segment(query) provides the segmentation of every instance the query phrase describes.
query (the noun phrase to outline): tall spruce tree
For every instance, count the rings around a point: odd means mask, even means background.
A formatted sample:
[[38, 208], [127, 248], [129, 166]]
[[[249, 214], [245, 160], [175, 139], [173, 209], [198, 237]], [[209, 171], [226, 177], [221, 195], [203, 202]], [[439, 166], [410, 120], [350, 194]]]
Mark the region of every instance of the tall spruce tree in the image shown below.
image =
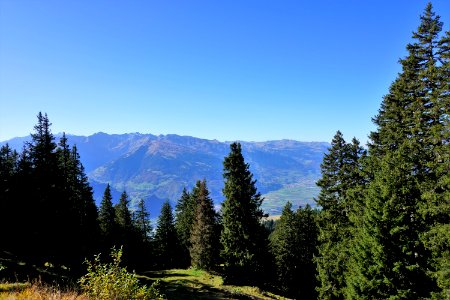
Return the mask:
[[321, 166], [322, 178], [316, 183], [321, 189], [316, 203], [322, 208], [319, 218], [319, 238], [318, 253], [315, 259], [317, 266], [319, 283], [318, 290], [320, 299], [344, 299], [344, 294], [343, 290], [346, 285], [345, 278], [349, 253], [349, 244], [352, 238], [351, 229], [350, 213], [356, 209], [356, 204], [352, 197], [349, 197], [349, 192], [362, 184], [362, 179], [359, 174], [360, 166], [360, 159], [364, 154], [364, 150], [359, 146], [359, 142], [355, 139], [351, 143], [347, 143], [344, 139], [342, 134], [339, 130], [333, 138], [329, 152], [325, 154]]
[[180, 263], [182, 267], [189, 267], [191, 262], [189, 250], [191, 246], [190, 238], [191, 234], [192, 227], [194, 223], [195, 216], [195, 212], [197, 204], [199, 185], [198, 181], [190, 194], [184, 187], [181, 196], [177, 202], [175, 209], [175, 214], [176, 218], [175, 225], [178, 238], [180, 245]]
[[206, 270], [212, 270], [217, 262], [219, 254], [219, 237], [217, 234], [217, 215], [214, 209], [214, 205], [212, 200], [209, 196], [209, 192], [206, 184], [206, 180], [204, 180], [199, 183], [198, 197], [193, 226], [191, 231], [190, 240], [191, 245], [190, 248], [191, 265], [194, 267]]
[[14, 150], [12, 150], [8, 144], [0, 147], [0, 225], [2, 237], [0, 244], [0, 249], [11, 251], [15, 240], [19, 233], [15, 218], [16, 218], [15, 212], [20, 210], [17, 204], [17, 178], [19, 170], [19, 154]]
[[158, 266], [164, 269], [176, 267], [179, 263], [178, 258], [180, 251], [180, 249], [175, 227], [174, 222], [174, 217], [172, 212], [172, 208], [168, 200], [162, 206], [160, 215], [157, 222], [157, 226], [155, 236], [155, 249], [158, 261]]
[[351, 273], [348, 279], [347, 297], [354, 299], [381, 298], [410, 299], [427, 298], [438, 289], [435, 281], [428, 273], [432, 269], [430, 255], [422, 238], [430, 226], [423, 208], [429, 206], [430, 201], [427, 196], [437, 194], [429, 188], [436, 187], [437, 179], [436, 166], [433, 162], [440, 145], [445, 139], [437, 133], [443, 133], [441, 123], [447, 118], [441, 102], [439, 72], [439, 34], [442, 28], [442, 24], [432, 10], [432, 5], [428, 4], [421, 18], [421, 24], [413, 36], [415, 42], [407, 46], [408, 56], [400, 61], [402, 65], [402, 71], [391, 86], [388, 94], [384, 97], [379, 113], [373, 120], [378, 129], [370, 135], [368, 171], [371, 175], [371, 180], [366, 189], [363, 213], [357, 222], [354, 242], [352, 246]]
[[133, 223], [138, 235], [143, 242], [146, 243], [150, 242], [150, 241], [152, 237], [152, 226], [150, 220], [150, 214], [147, 210], [145, 206], [145, 202], [142, 198], [138, 203], [136, 211], [133, 214]]
[[221, 252], [221, 256], [224, 262], [224, 274], [226, 282], [241, 284], [247, 283], [258, 284], [264, 280], [263, 276], [264, 270], [264, 257], [268, 252], [268, 246], [265, 231], [261, 221], [264, 215], [260, 207], [263, 200], [257, 190], [253, 176], [249, 169], [249, 165], [245, 162], [242, 153], [240, 143], [232, 143], [230, 146], [230, 153], [224, 160], [224, 171], [223, 176], [225, 180], [225, 185], [223, 191], [225, 199], [222, 205], [222, 221], [223, 227], [221, 235], [221, 243], [223, 248]]
[[103, 196], [99, 210], [98, 220], [101, 232], [103, 239], [103, 246], [104, 250], [107, 250], [116, 244], [117, 238], [117, 226], [115, 216], [115, 210], [113, 206], [110, 186], [111, 185], [107, 184]]
[[118, 203], [114, 206], [115, 210], [115, 219], [118, 226], [123, 230], [125, 234], [131, 231], [132, 225], [132, 215], [129, 209], [129, 204], [130, 202], [128, 194], [124, 190], [121, 195]]
[[298, 229], [294, 212], [292, 210], [292, 205], [289, 201], [282, 210], [282, 214], [276, 225], [275, 229], [270, 236], [270, 249], [274, 258], [276, 274], [275, 277], [275, 282], [278, 289], [284, 294], [288, 296], [295, 296], [296, 292], [294, 290], [299, 286], [297, 270], [300, 252], [298, 248], [300, 247], [298, 236]]
[[92, 189], [84, 172], [84, 168], [80, 161], [80, 158], [75, 144], [71, 149], [65, 134], [63, 133], [56, 151], [58, 162], [58, 166], [62, 181], [61, 183], [62, 197], [66, 201], [66, 205], [62, 214], [66, 220], [65, 234], [60, 237], [60, 241], [65, 247], [64, 252], [67, 260], [71, 260], [74, 266], [79, 265], [86, 256], [93, 253], [96, 246], [96, 242], [99, 233], [97, 221], [98, 215], [92, 193]]
[[424, 199], [427, 200], [421, 208], [421, 211], [428, 225], [427, 230], [423, 237], [424, 242], [427, 248], [432, 254], [432, 263], [433, 267], [430, 272], [441, 290], [435, 293], [436, 298], [446, 299], [450, 298], [450, 191], [450, 92], [450, 31], [447, 31], [436, 46], [438, 75], [437, 86], [434, 93], [429, 97], [434, 101], [434, 108], [433, 113], [435, 121], [433, 124], [430, 143], [433, 148], [431, 159], [427, 166], [430, 170], [434, 170], [435, 180], [424, 187]]
[[71, 173], [73, 177], [74, 186], [71, 193], [73, 198], [74, 208], [77, 212], [76, 217], [77, 230], [78, 250], [78, 263], [86, 258], [96, 252], [99, 245], [98, 241], [100, 237], [100, 229], [98, 221], [98, 211], [93, 196], [93, 192], [88, 179], [85, 173], [84, 167], [81, 162], [76, 145], [73, 145], [71, 152], [71, 158], [73, 169]]
[[64, 252], [64, 245], [65, 229], [67, 229], [68, 221], [65, 214], [69, 208], [68, 198], [64, 196], [62, 188], [63, 184], [63, 178], [60, 174], [58, 166], [58, 161], [56, 151], [57, 146], [53, 135], [50, 128], [51, 124], [47, 115], [39, 112], [37, 117], [38, 121], [34, 127], [34, 131], [31, 135], [32, 141], [27, 145], [31, 166], [30, 190], [31, 188], [30, 198], [23, 200], [27, 201], [28, 207], [32, 212], [29, 216], [29, 241], [30, 245], [40, 245], [32, 255], [38, 262], [49, 261], [60, 263]]
[[275, 270], [276, 275], [275, 281], [277, 288], [285, 295], [297, 299], [316, 299], [317, 295], [315, 290], [316, 284], [316, 267], [313, 259], [316, 254], [318, 232], [317, 219], [317, 212], [311, 209], [309, 205], [304, 208], [299, 208], [295, 214], [292, 210], [292, 204], [288, 202], [283, 209], [282, 214], [276, 225], [275, 229], [270, 236], [270, 247], [276, 265]]
[[133, 224], [134, 230], [132, 248], [132, 254], [134, 257], [130, 260], [134, 263], [133, 267], [137, 269], [145, 270], [154, 265], [155, 261], [153, 246], [153, 237], [152, 226], [150, 220], [150, 215], [145, 206], [145, 202], [142, 198], [138, 203], [137, 207], [133, 214]]

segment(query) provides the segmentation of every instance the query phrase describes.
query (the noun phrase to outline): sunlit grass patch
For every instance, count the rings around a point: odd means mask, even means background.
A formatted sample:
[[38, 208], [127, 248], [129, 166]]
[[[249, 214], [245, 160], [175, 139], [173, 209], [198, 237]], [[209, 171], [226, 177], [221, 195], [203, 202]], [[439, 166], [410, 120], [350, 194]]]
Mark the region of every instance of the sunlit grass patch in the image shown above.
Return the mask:
[[160, 280], [162, 288], [168, 299], [257, 299], [287, 299], [280, 296], [264, 291], [257, 287], [224, 285], [222, 277], [216, 274], [196, 269], [191, 268], [189, 269], [174, 269], [158, 271], [145, 272], [145, 276], [139, 276], [143, 280]]

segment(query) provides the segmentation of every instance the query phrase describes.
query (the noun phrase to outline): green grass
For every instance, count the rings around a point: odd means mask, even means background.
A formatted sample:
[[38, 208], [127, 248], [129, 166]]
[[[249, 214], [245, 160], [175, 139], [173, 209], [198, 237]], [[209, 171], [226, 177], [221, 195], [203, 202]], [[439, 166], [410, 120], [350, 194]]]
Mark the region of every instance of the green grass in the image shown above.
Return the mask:
[[166, 295], [168, 299], [175, 300], [180, 299], [268, 299], [288, 299], [271, 293], [263, 291], [256, 287], [224, 285], [221, 277], [201, 270], [191, 269], [171, 269], [173, 270], [153, 271], [144, 273], [139, 279], [151, 282], [159, 279], [161, 283], [161, 291]]

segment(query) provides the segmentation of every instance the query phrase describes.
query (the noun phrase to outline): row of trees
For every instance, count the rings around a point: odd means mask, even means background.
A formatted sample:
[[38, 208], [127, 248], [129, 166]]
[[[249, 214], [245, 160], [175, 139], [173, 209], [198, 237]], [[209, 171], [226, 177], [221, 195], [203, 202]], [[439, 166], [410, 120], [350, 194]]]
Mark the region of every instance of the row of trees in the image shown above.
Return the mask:
[[92, 191], [80, 160], [76, 147], [68, 147], [67, 138], [63, 135], [57, 146], [50, 130], [50, 123], [46, 115], [39, 113], [38, 120], [31, 142], [26, 143], [21, 154], [13, 150], [7, 145], [0, 148], [0, 206], [1, 250], [7, 251], [26, 258], [30, 261], [40, 263], [49, 261], [60, 264], [72, 265], [83, 260], [86, 256], [90, 255], [95, 247], [99, 233], [97, 221], [97, 209], [92, 197]]
[[[30, 264], [41, 266], [47, 263], [69, 269], [71, 274], [76, 277], [82, 272], [82, 263], [84, 259], [100, 252], [108, 253], [111, 247], [124, 247], [124, 263], [133, 268], [152, 268], [193, 267], [222, 272], [227, 282], [237, 284], [262, 284], [271, 282], [275, 261], [270, 250], [283, 253], [282, 245], [286, 240], [281, 228], [275, 231], [269, 246], [269, 232], [262, 222], [264, 215], [260, 207], [262, 199], [256, 188], [253, 176], [244, 160], [239, 142], [231, 144], [230, 153], [224, 160], [225, 198], [220, 211], [216, 211], [205, 181], [198, 181], [191, 192], [184, 190], [173, 212], [169, 201], [163, 204], [156, 228], [153, 232], [143, 200], [139, 201], [136, 210], [130, 210], [130, 199], [126, 192], [122, 193], [118, 202], [114, 206], [109, 184], [105, 190], [100, 206], [96, 207], [76, 146], [70, 147], [64, 134], [57, 145], [50, 129], [51, 125], [47, 116], [39, 112], [37, 124], [30, 143], [26, 143], [21, 153], [17, 153], [7, 145], [0, 148], [0, 218], [2, 233], [0, 248], [1, 254], [10, 253]], [[288, 222], [281, 221], [279, 228], [294, 226]], [[308, 208], [306, 215], [309, 219], [312, 211]], [[7, 268], [13, 275], [17, 270]], [[281, 283], [284, 274], [276, 280]], [[303, 223], [303, 218], [296, 223]], [[278, 261], [277, 266], [284, 264]], [[288, 292], [287, 286], [282, 289]]]
[[319, 212], [308, 206], [293, 212], [291, 203], [287, 204], [280, 219], [276, 222], [276, 226], [267, 226], [263, 221], [266, 216], [261, 209], [262, 199], [255, 186], [255, 181], [241, 152], [241, 146], [238, 142], [230, 145], [230, 153], [224, 160], [224, 176], [225, 182], [223, 191], [225, 199], [219, 212], [215, 211], [205, 181], [198, 181], [190, 193], [184, 189], [175, 209], [175, 216], [168, 201], [163, 205], [155, 233], [155, 244], [156, 256], [162, 268], [183, 267], [193, 267], [208, 270], [218, 271], [223, 275], [225, 282], [232, 284], [244, 284], [264, 286], [295, 298], [311, 299], [315, 297], [316, 273], [313, 258], [316, 253], [318, 231], [317, 220]]
[[450, 82], [450, 32], [442, 33], [442, 23], [429, 4], [421, 18], [420, 26], [413, 35], [414, 42], [407, 46], [408, 55], [400, 60], [402, 70], [384, 98], [378, 114], [373, 120], [378, 129], [371, 133], [367, 154], [355, 140], [347, 144], [339, 131], [334, 138], [329, 153], [325, 156], [322, 166], [322, 178], [317, 184], [322, 188], [317, 201], [322, 208], [319, 218], [319, 244], [316, 259], [319, 283], [318, 290], [320, 299], [449, 299], [450, 295]]

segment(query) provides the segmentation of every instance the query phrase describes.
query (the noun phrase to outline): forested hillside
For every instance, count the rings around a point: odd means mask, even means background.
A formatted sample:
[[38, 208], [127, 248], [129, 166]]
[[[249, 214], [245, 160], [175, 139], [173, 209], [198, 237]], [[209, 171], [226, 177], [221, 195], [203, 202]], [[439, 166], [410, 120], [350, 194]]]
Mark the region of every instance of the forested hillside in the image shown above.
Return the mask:
[[[316, 208], [306, 205], [298, 207], [287, 202], [278, 221], [269, 220], [263, 209], [263, 198], [257, 184], [256, 160], [244, 158], [246, 153], [256, 152], [271, 167], [272, 157], [259, 149], [280, 147], [277, 143], [253, 144], [233, 142], [224, 150], [219, 142], [210, 153], [212, 159], [221, 156], [220, 166], [196, 164], [199, 169], [195, 182], [184, 183], [175, 200], [162, 203], [156, 226], [152, 228], [144, 199], [139, 200], [136, 211], [130, 210], [130, 198], [126, 185], [121, 185], [121, 195], [114, 195], [109, 182], [115, 175], [123, 181], [135, 175], [116, 171], [134, 163], [146, 169], [141, 159], [161, 152], [159, 159], [177, 158], [179, 144], [171, 142], [182, 137], [153, 138], [159, 142], [135, 147], [106, 167], [94, 171], [105, 183], [100, 204], [97, 206], [76, 146], [70, 146], [65, 134], [57, 141], [51, 132], [51, 124], [46, 114], [40, 113], [30, 141], [18, 152], [7, 145], [0, 148], [0, 277], [5, 280], [27, 280], [38, 278], [44, 281], [78, 287], [93, 299], [139, 299], [164, 298], [164, 293], [177, 299], [177, 293], [189, 287], [193, 298], [208, 289], [208, 295], [221, 293], [214, 286], [257, 286], [258, 296], [227, 293], [232, 298], [264, 299], [278, 297], [273, 292], [295, 299], [450, 299], [450, 31], [443, 31], [443, 24], [429, 3], [420, 18], [419, 25], [406, 49], [408, 54], [400, 59], [401, 71], [390, 86], [373, 121], [375, 126], [366, 149], [356, 138], [345, 140], [343, 132], [337, 131], [320, 165], [319, 191]], [[203, 176], [214, 167], [220, 168], [223, 198], [220, 209], [215, 208], [209, 180]], [[212, 283], [206, 286], [185, 278], [200, 269]], [[147, 276], [140, 277], [120, 267], [119, 263]], [[291, 161], [287, 155], [285, 160], [274, 165], [289, 167]], [[204, 147], [195, 139], [191, 139], [193, 147]], [[172, 165], [174, 172], [184, 172], [183, 168]], [[176, 280], [167, 279], [167, 274], [179, 275]], [[190, 267], [190, 272], [169, 270]], [[163, 174], [150, 172], [151, 176], [164, 178]], [[101, 262], [110, 253], [111, 261]], [[218, 275], [222, 283], [216, 285]]]

